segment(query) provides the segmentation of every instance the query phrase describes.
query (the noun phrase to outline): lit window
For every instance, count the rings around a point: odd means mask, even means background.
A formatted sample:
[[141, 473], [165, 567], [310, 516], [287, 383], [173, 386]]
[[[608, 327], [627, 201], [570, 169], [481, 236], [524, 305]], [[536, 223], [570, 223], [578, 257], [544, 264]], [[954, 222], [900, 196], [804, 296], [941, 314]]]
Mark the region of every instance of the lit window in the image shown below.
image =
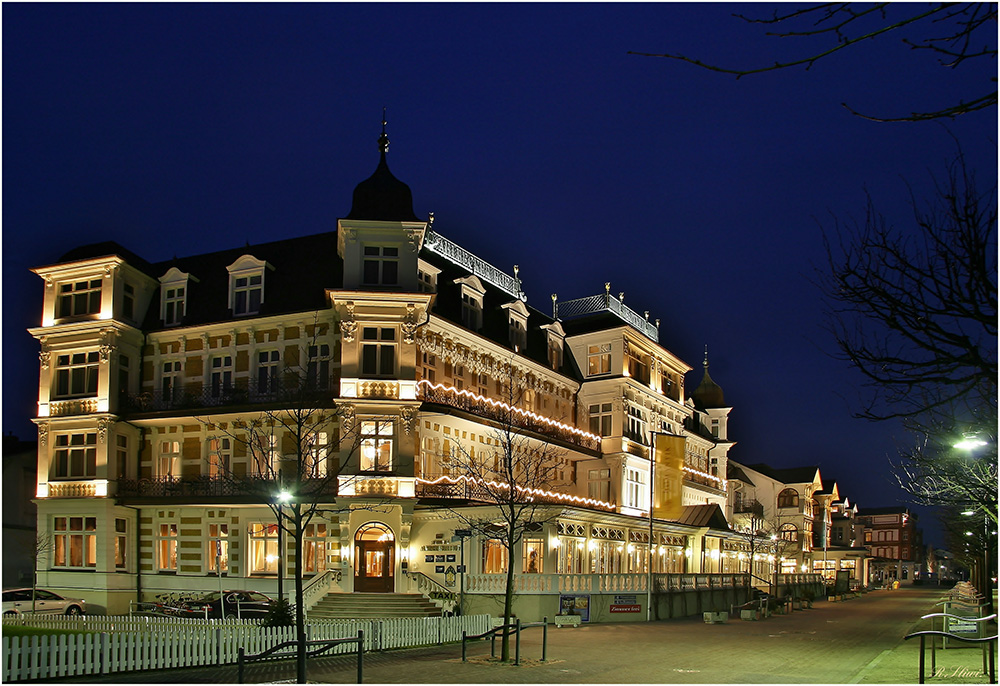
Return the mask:
[[523, 351], [526, 347], [526, 341], [527, 333], [525, 329], [525, 323], [518, 318], [512, 316], [509, 322], [509, 331], [510, 343], [516, 351]]
[[326, 568], [325, 550], [326, 548], [327, 524], [307, 524], [304, 528], [304, 535], [302, 544], [303, 550], [303, 572], [307, 574], [314, 574], [323, 572]]
[[58, 300], [58, 314], [59, 318], [80, 316], [99, 313], [101, 309], [101, 295], [102, 279], [96, 279], [64, 284], [60, 285], [60, 292]]
[[588, 375], [590, 376], [610, 373], [611, 369], [611, 344], [588, 345]]
[[487, 539], [483, 541], [482, 560], [482, 573], [491, 574], [505, 573], [507, 571], [508, 559], [508, 550], [502, 541], [494, 539]]
[[159, 469], [158, 473], [159, 477], [176, 478], [180, 477], [180, 463], [181, 459], [180, 442], [176, 441], [167, 440], [160, 442], [158, 465]]
[[91, 397], [97, 395], [99, 370], [99, 355], [98, 351], [57, 355], [56, 361], [56, 383], [55, 398]]
[[396, 332], [394, 328], [387, 328], [365, 327], [362, 333], [362, 375], [366, 377], [390, 377], [395, 376]]
[[791, 488], [783, 489], [778, 495], [777, 504], [778, 508], [794, 507], [798, 507], [799, 503], [799, 496], [796, 490]]
[[361, 471], [387, 472], [392, 470], [392, 447], [394, 428], [392, 421], [375, 420], [362, 422], [362, 427], [360, 465]]
[[250, 574], [276, 574], [278, 570], [278, 524], [252, 523], [249, 528], [250, 564]]
[[639, 509], [645, 509], [647, 491], [644, 484], [645, 478], [645, 472], [632, 468], [626, 468], [625, 473], [625, 481], [624, 506]]
[[162, 571], [177, 571], [177, 555], [179, 531], [177, 523], [160, 523], [156, 531], [156, 539], [155, 544], [157, 552], [157, 559], [158, 569]]
[[784, 524], [780, 527], [779, 536], [782, 540], [790, 542], [798, 542], [798, 530], [794, 524]]
[[610, 501], [610, 469], [597, 469], [595, 470], [589, 470], [588, 491], [588, 497], [606, 502]]
[[116, 570], [125, 570], [127, 567], [127, 551], [128, 547], [127, 528], [127, 520], [116, 518], [115, 523], [114, 553]]
[[523, 548], [522, 573], [543, 573], [544, 549], [544, 540], [532, 538], [524, 539]]
[[278, 444], [278, 435], [273, 434], [258, 434], [250, 447], [254, 464], [254, 475], [272, 479], [279, 469], [281, 456]]
[[215, 437], [208, 440], [208, 472], [210, 477], [223, 477], [230, 474], [230, 469], [232, 454], [232, 439], [228, 437]]
[[96, 517], [55, 517], [53, 524], [53, 563], [55, 567], [88, 568], [96, 567], [97, 528]]
[[395, 247], [364, 246], [363, 283], [367, 285], [396, 285], [398, 281], [398, 261], [399, 249]]
[[51, 478], [58, 479], [71, 479], [94, 478], [96, 474], [97, 433], [81, 433], [79, 434], [60, 434], [56, 436], [54, 456], [54, 471]]
[[303, 476], [307, 478], [323, 478], [327, 475], [328, 443], [328, 432], [313, 432], [305, 437], [306, 449], [304, 453]]

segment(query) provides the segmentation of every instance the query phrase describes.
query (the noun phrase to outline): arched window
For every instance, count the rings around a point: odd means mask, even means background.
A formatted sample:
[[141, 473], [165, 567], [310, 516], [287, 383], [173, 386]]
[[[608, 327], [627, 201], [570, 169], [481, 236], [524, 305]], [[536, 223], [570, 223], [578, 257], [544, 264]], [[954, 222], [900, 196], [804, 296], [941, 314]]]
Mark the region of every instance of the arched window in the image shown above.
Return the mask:
[[799, 506], [799, 496], [796, 490], [791, 488], [786, 488], [778, 494], [777, 504], [778, 508], [795, 507]]
[[780, 526], [779, 535], [782, 540], [792, 542], [796, 542], [798, 539], [798, 530], [794, 524], [787, 523]]

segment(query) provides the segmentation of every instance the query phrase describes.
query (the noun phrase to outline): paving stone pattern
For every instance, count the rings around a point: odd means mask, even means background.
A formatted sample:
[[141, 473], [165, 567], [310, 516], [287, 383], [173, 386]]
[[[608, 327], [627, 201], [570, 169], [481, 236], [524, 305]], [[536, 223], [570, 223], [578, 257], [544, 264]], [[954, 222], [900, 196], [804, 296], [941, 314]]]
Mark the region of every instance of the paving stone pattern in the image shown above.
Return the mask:
[[[918, 617], [933, 611], [942, 589], [916, 587], [890, 591], [878, 591], [845, 602], [816, 602], [813, 608], [754, 622], [736, 620], [707, 626], [698, 618], [648, 623], [606, 624], [557, 629], [548, 627], [548, 660], [541, 664], [541, 628], [523, 631], [521, 653], [524, 664], [517, 666], [489, 661], [489, 642], [469, 644], [469, 661], [462, 664], [459, 644], [365, 654], [364, 683], [886, 683], [917, 683], [919, 640], [902, 641], [906, 633], [930, 627]], [[235, 683], [235, 665], [74, 679], [83, 683]], [[985, 683], [980, 648], [963, 648], [937, 652], [938, 674], [926, 683]], [[312, 659], [308, 672], [310, 683], [355, 683], [356, 667], [352, 657]], [[246, 673], [247, 683], [279, 683], [294, 680], [293, 662], [250, 665]]]

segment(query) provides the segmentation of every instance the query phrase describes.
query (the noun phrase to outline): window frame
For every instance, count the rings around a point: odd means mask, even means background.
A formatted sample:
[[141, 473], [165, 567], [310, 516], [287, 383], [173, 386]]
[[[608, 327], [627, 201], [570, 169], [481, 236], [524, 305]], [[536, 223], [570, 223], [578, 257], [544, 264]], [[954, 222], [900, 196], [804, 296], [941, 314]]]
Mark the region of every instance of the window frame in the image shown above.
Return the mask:
[[400, 249], [399, 245], [365, 244], [362, 249], [361, 282], [363, 286], [395, 286], [399, 284]]
[[393, 378], [397, 377], [398, 351], [398, 338], [396, 328], [391, 326], [364, 326], [362, 332], [360, 370], [362, 378]]
[[[391, 419], [375, 418], [361, 420], [361, 448], [359, 452], [359, 471], [363, 472], [386, 473], [392, 473], [394, 466], [395, 423]], [[387, 453], [387, 464], [380, 459]]]
[[95, 350], [57, 353], [52, 386], [52, 399], [57, 400], [95, 397], [99, 395], [100, 383], [100, 352]]
[[102, 308], [103, 288], [103, 278], [74, 279], [60, 283], [56, 299], [56, 319], [66, 319], [82, 317], [100, 314]]
[[58, 515], [53, 517], [53, 545], [52, 564], [53, 568], [68, 569], [97, 569], [97, 517], [81, 515]]

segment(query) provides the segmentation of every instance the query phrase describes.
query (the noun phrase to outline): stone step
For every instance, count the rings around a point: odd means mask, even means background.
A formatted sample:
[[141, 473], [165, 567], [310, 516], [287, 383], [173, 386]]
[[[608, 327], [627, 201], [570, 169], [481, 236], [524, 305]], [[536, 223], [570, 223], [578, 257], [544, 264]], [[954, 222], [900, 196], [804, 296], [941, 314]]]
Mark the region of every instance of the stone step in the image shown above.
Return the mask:
[[310, 609], [308, 614], [310, 618], [359, 618], [424, 617], [441, 616], [441, 610], [421, 595], [408, 594], [348, 593], [329, 593]]

